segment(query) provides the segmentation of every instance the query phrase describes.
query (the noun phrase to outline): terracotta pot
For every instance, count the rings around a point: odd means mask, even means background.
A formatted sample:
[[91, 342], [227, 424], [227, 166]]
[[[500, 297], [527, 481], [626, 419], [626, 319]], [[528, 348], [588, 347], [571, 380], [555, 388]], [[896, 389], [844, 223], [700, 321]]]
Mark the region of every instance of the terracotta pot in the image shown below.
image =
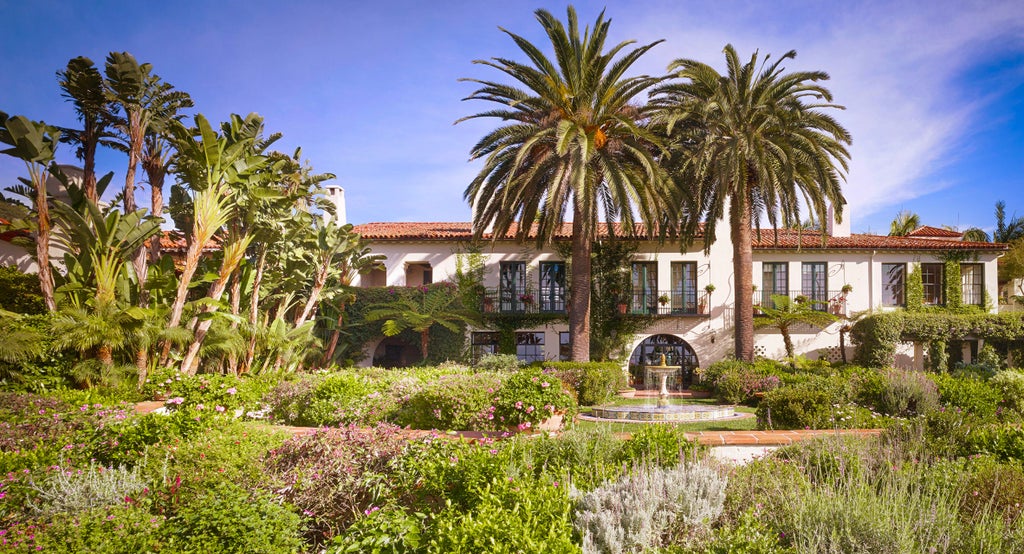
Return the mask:
[[625, 315], [627, 311], [627, 304], [623, 303], [619, 303], [617, 306], [618, 312], [621, 315]]
[[556, 412], [550, 417], [542, 421], [532, 428], [538, 431], [559, 431], [562, 427], [564, 416], [564, 412]]
[[627, 388], [625, 389], [621, 389], [617, 391], [617, 395], [621, 397], [628, 398], [633, 398], [636, 393], [636, 388]]

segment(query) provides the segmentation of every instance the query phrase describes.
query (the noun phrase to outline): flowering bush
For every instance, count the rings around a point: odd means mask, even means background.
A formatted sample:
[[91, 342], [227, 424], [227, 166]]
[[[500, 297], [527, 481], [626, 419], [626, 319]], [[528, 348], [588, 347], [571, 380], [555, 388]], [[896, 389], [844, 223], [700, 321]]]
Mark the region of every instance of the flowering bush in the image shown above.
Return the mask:
[[758, 395], [777, 389], [781, 384], [780, 371], [773, 361], [761, 361], [751, 364], [735, 360], [727, 360], [713, 364], [699, 372], [699, 383], [713, 392], [718, 398], [727, 403], [737, 404], [741, 403], [756, 404]]
[[349, 526], [356, 516], [384, 503], [391, 487], [386, 484], [391, 461], [400, 455], [406, 447], [406, 443], [398, 436], [398, 427], [383, 424], [369, 430], [350, 427], [321, 430], [312, 435], [293, 438], [271, 452], [264, 463], [267, 488], [280, 494], [285, 501], [293, 505], [308, 518], [310, 538], [317, 544], [336, 535]]
[[417, 429], [485, 430], [494, 428], [494, 418], [491, 402], [491, 398], [502, 381], [498, 374], [481, 372], [476, 374], [455, 374], [443, 375], [410, 394], [407, 401], [400, 407], [395, 416], [395, 423]]
[[543, 372], [535, 368], [529, 368], [516, 373], [505, 380], [493, 398], [493, 410], [494, 420], [498, 426], [516, 426], [521, 430], [525, 430], [557, 413], [564, 413], [576, 407], [572, 397], [562, 390], [562, 383], [555, 375]]
[[615, 396], [618, 391], [626, 386], [626, 377], [620, 365], [616, 362], [544, 362], [544, 368], [553, 372], [564, 384], [569, 389], [573, 391], [580, 406], [591, 406], [606, 402]]

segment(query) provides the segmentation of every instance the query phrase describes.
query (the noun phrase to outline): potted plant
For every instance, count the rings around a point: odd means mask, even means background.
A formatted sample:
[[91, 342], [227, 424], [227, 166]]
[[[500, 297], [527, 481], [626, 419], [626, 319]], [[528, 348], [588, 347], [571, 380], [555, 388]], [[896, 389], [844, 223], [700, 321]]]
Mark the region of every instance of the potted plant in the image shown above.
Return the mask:
[[658, 301], [661, 306], [665, 306], [669, 303], [670, 299], [670, 298], [668, 294], [662, 294], [658, 297]]
[[519, 301], [528, 306], [533, 304], [534, 298], [531, 293], [527, 292], [519, 296]]
[[706, 314], [708, 309], [709, 300], [711, 293], [713, 293], [716, 288], [714, 284], [709, 284], [705, 286], [705, 290], [707, 294], [701, 298], [698, 304], [698, 312], [701, 314]]
[[845, 307], [848, 295], [853, 289], [852, 285], [846, 283], [841, 289], [840, 295], [832, 299], [830, 303], [830, 312], [832, 315], [841, 316], [845, 315]]
[[626, 302], [621, 301], [617, 304], [617, 308], [619, 315], [625, 315], [627, 312], [627, 308], [628, 306]]
[[492, 297], [486, 296], [483, 299], [483, 306], [484, 312], [488, 313], [493, 311], [493, 303], [494, 301]]

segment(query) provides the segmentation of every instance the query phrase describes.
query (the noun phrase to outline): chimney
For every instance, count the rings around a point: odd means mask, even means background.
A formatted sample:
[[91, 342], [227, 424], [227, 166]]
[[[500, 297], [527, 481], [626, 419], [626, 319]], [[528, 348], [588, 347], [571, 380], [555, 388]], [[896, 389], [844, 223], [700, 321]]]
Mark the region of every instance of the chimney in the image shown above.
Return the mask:
[[338, 225], [345, 225], [347, 222], [347, 217], [344, 190], [341, 186], [335, 185], [327, 185], [325, 189], [327, 199], [335, 206], [336, 213], [335, 220]]
[[[831, 204], [828, 208], [826, 227], [829, 236], [836, 237], [849, 237], [851, 234], [851, 224], [850, 226], [851, 216], [848, 204], [843, 204], [838, 213]], [[837, 222], [837, 216], [841, 216], [842, 222]]]

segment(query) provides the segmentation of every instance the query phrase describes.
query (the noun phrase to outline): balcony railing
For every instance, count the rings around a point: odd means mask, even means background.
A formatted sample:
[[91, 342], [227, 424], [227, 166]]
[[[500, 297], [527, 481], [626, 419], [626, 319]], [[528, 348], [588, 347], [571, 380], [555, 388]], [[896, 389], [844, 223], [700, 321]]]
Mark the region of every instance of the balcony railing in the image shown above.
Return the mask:
[[708, 314], [709, 306], [709, 295], [705, 292], [699, 294], [693, 290], [682, 291], [684, 290], [652, 291], [633, 291], [629, 296], [624, 306], [624, 313], [630, 315], [685, 316], [696, 316]]
[[566, 300], [565, 289], [560, 287], [544, 287], [539, 292], [520, 288], [512, 289], [502, 288], [485, 290], [482, 300], [482, 311], [486, 314], [565, 314], [566, 310]]
[[795, 301], [810, 302], [815, 310], [828, 312], [837, 316], [844, 317], [848, 316], [848, 294], [838, 291], [820, 292], [816, 294], [806, 294], [802, 292], [784, 291], [776, 291], [765, 294], [761, 291], [753, 291], [753, 303], [756, 315], [760, 307], [772, 308], [776, 307], [771, 297], [777, 295], [786, 296]]

